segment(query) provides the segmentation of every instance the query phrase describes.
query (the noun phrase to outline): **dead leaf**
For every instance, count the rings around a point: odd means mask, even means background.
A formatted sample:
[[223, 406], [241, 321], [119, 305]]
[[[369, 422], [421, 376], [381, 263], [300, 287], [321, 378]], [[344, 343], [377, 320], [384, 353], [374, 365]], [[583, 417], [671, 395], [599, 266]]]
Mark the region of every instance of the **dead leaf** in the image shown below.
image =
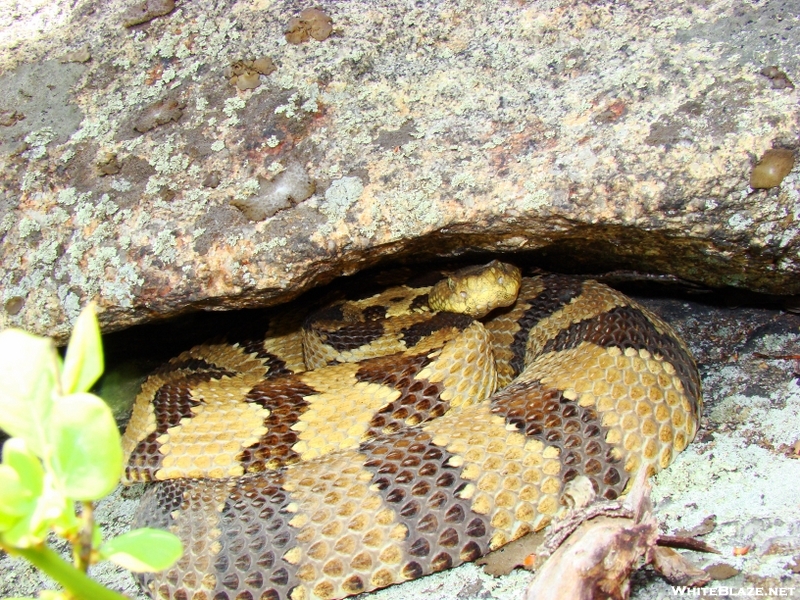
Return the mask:
[[705, 572], [714, 580], [725, 580], [733, 577], [739, 574], [741, 571], [726, 563], [719, 563], [710, 565], [705, 568]]
[[697, 587], [705, 585], [711, 580], [711, 576], [704, 571], [693, 564], [682, 555], [671, 548], [663, 547], [657, 547], [652, 550], [651, 558], [653, 566], [657, 572], [667, 579], [672, 585]]

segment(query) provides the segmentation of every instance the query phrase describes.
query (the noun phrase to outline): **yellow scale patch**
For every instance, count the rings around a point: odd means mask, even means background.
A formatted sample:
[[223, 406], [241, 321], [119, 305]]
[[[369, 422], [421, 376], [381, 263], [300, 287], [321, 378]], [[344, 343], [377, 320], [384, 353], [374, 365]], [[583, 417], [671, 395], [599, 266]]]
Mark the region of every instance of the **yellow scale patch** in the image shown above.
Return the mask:
[[374, 341], [354, 349], [345, 351], [338, 351], [329, 346], [326, 339], [318, 337], [317, 332], [311, 331], [304, 332], [305, 340], [305, 345], [307, 349], [305, 357], [310, 370], [317, 370], [336, 361], [342, 363], [354, 363], [378, 356], [386, 356], [406, 350], [406, 346], [399, 340], [391, 336], [383, 336]]
[[543, 528], [559, 509], [558, 499], [562, 485], [560, 475], [561, 466], [558, 448], [544, 445], [541, 441], [528, 439], [523, 434], [507, 429], [503, 418], [492, 414], [489, 405], [485, 403], [468, 407], [452, 418], [439, 419], [422, 428], [432, 436], [432, 442], [455, 455], [448, 463], [454, 467], [462, 467], [462, 477], [473, 482], [463, 489], [459, 497], [470, 502], [471, 509], [476, 513], [489, 516], [494, 532], [489, 543], [492, 550], [529, 532]]
[[[358, 381], [355, 376], [360, 367], [354, 364], [342, 364], [300, 374], [301, 381], [313, 388], [325, 392], [305, 397], [310, 406], [291, 428], [298, 433], [299, 440], [292, 448], [304, 461], [338, 450], [356, 448], [363, 440], [376, 411], [399, 398], [400, 392], [392, 387]], [[432, 352], [433, 359], [414, 379], [443, 384], [442, 399], [450, 402], [452, 408], [483, 400], [493, 393], [496, 385], [496, 375], [487, 333], [483, 326], [476, 322], [455, 337], [453, 331], [444, 331], [421, 342], [411, 352], [416, 353], [441, 344], [441, 339], [451, 339], [443, 348]]]
[[280, 358], [292, 373], [299, 373], [306, 370], [306, 364], [304, 359], [303, 340], [301, 328], [305, 315], [305, 311], [289, 311], [281, 317], [284, 321], [281, 327], [271, 326], [267, 331], [261, 345], [263, 350]]
[[236, 457], [246, 447], [256, 443], [267, 430], [262, 424], [270, 412], [256, 404], [239, 402], [238, 396], [232, 395], [228, 402], [208, 402], [192, 409], [194, 417], [182, 419], [179, 425], [168, 429], [166, 433], [156, 438], [164, 455], [162, 466], [156, 474], [158, 480], [180, 477], [193, 477], [222, 478], [242, 475], [245, 471]]
[[534, 362], [535, 377], [523, 375], [541, 382], [545, 386], [559, 390], [568, 398], [585, 407], [593, 406], [601, 416], [602, 425], [609, 429], [606, 441], [617, 447], [624, 461], [626, 471], [632, 473], [640, 467], [642, 457], [652, 471], [666, 467], [672, 459], [673, 452], [680, 452], [695, 434], [695, 422], [685, 417], [691, 410], [680, 380], [671, 364], [653, 356], [645, 350], [605, 348], [584, 341], [576, 348], [540, 356]]
[[[235, 458], [243, 448], [256, 442], [266, 431], [262, 422], [271, 413], [257, 405], [242, 403], [241, 399], [267, 372], [260, 362], [243, 353], [239, 347], [222, 344], [198, 346], [180, 355], [175, 361], [191, 358], [201, 359], [221, 368], [238, 373], [237, 375], [199, 383], [191, 389], [192, 398], [202, 403], [193, 409], [192, 418], [183, 418], [179, 425], [170, 428], [156, 440], [164, 457], [162, 467], [156, 474], [157, 480], [179, 477], [207, 477], [216, 478], [242, 475], [244, 470]], [[123, 446], [127, 453], [131, 452], [139, 442], [156, 430], [155, 418], [150, 400], [157, 390], [166, 383], [182, 379], [186, 375], [182, 370], [173, 373], [152, 376], [145, 382], [134, 406], [136, 421], [132, 420], [123, 439]], [[146, 411], [139, 409], [140, 403]]]
[[433, 361], [418, 374], [415, 379], [425, 379], [434, 383], [441, 383], [444, 388], [440, 397], [450, 403], [451, 409], [482, 401], [495, 392], [497, 377], [494, 358], [486, 329], [480, 323], [474, 322], [453, 340], [445, 345]]
[[[242, 352], [239, 347], [226, 344], [205, 344], [193, 348], [172, 359], [171, 363], [181, 362], [192, 358], [204, 360], [224, 369], [238, 373], [233, 377], [226, 377], [197, 384], [191, 391], [193, 399], [214, 405], [220, 411], [218, 428], [226, 422], [237, 418], [240, 411], [241, 397], [266, 375], [266, 370], [259, 361]], [[144, 383], [134, 403], [132, 416], [121, 442], [127, 460], [137, 444], [156, 430], [156, 420], [152, 400], [159, 388], [165, 384], [185, 380], [188, 371], [181, 369], [163, 374], [151, 375]], [[211, 450], [202, 450], [202, 443], [185, 436], [185, 432], [197, 426], [201, 432], [208, 424], [199, 423], [186, 429], [192, 419], [183, 419], [182, 423], [158, 438], [159, 443], [169, 444], [159, 450], [165, 455], [175, 452], [175, 457], [168, 456], [170, 465], [175, 466], [178, 459], [181, 465], [193, 463], [192, 457]], [[191, 467], [199, 472], [210, 472], [202, 469], [211, 469], [216, 472], [230, 464], [230, 459], [218, 458], [213, 466], [206, 458]], [[254, 420], [245, 418], [245, 423], [238, 424], [232, 435], [241, 435], [242, 429], [254, 426]], [[220, 433], [222, 447], [216, 444], [212, 448], [234, 448], [225, 437], [226, 429]], [[206, 411], [201, 405], [194, 410], [196, 415]], [[187, 448], [180, 447], [188, 440], [192, 441]], [[240, 410], [236, 414], [225, 414], [233, 409]], [[186, 476], [174, 471], [172, 477]], [[159, 474], [158, 479], [170, 478], [166, 475]], [[263, 416], [254, 432], [263, 424]], [[251, 434], [245, 439], [253, 439]]]
[[305, 400], [311, 405], [291, 428], [298, 433], [299, 441], [292, 448], [305, 461], [337, 450], [354, 448], [361, 442], [372, 418], [378, 409], [400, 397], [400, 392], [390, 387], [372, 383], [357, 381], [355, 375], [359, 369], [359, 365], [343, 364], [307, 372], [300, 376], [304, 383], [315, 389], [325, 389], [324, 393], [307, 396]]
[[[501, 389], [507, 386], [517, 376], [510, 364], [514, 356], [512, 349], [514, 337], [520, 330], [519, 320], [530, 306], [529, 304], [520, 302], [509, 311], [501, 314], [488, 321], [485, 325], [489, 333], [497, 367], [498, 380], [497, 387]], [[520, 298], [534, 298], [545, 289], [541, 279], [531, 279], [522, 280], [519, 294]]]
[[404, 548], [408, 532], [407, 527], [398, 521], [395, 511], [385, 506], [380, 493], [369, 485], [373, 475], [361, 466], [367, 460], [366, 456], [354, 451], [344, 451], [310, 463], [291, 467], [286, 471], [283, 489], [290, 493], [291, 500], [287, 511], [294, 514], [289, 523], [296, 531], [297, 545], [284, 553], [281, 559], [298, 567], [297, 576], [302, 583], [292, 591], [291, 600], [340, 598], [361, 591], [353, 586], [353, 577], [358, 577], [365, 588], [382, 587], [405, 580], [400, 571], [408, 560]]

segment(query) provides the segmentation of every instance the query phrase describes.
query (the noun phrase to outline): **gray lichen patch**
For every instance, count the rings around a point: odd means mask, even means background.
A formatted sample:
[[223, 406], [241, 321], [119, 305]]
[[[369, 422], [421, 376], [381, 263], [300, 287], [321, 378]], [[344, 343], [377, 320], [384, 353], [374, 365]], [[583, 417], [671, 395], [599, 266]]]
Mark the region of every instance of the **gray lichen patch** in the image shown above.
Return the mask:
[[314, 193], [315, 184], [304, 167], [299, 162], [293, 161], [271, 181], [261, 183], [258, 190], [251, 196], [239, 199], [232, 199], [231, 204], [241, 210], [245, 217], [253, 221], [260, 221], [272, 216], [282, 210], [286, 210], [310, 197]]

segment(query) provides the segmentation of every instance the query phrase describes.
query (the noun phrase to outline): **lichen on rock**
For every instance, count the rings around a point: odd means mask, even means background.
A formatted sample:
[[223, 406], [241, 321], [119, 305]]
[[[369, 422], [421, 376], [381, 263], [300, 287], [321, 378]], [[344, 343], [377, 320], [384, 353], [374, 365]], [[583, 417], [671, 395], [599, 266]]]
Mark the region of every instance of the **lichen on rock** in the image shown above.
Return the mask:
[[183, 110], [186, 106], [186, 103], [176, 98], [166, 98], [150, 104], [138, 117], [134, 125], [134, 129], [140, 133], [144, 133], [159, 126], [174, 121], [178, 121], [183, 114]]
[[168, 14], [174, 10], [175, 6], [174, 0], [144, 0], [127, 10], [123, 15], [122, 22], [125, 27], [130, 27], [151, 21], [155, 18], [161, 16]]
[[307, 199], [314, 193], [315, 183], [310, 177], [304, 167], [298, 161], [292, 161], [271, 181], [262, 182], [259, 189], [254, 195], [241, 199], [232, 199], [231, 204], [240, 209], [247, 218], [252, 221], [261, 221], [295, 205]]
[[288, 42], [294, 44], [299, 44], [307, 41], [312, 38], [318, 41], [322, 41], [328, 38], [331, 34], [333, 29], [331, 17], [321, 10], [314, 8], [308, 8], [301, 11], [299, 17], [294, 17], [289, 20], [285, 33], [285, 37]]

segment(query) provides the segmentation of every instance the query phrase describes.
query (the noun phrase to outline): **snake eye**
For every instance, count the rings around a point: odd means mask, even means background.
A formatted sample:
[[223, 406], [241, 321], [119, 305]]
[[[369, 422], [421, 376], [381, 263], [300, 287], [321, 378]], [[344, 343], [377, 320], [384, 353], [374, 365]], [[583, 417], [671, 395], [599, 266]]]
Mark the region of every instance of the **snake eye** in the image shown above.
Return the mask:
[[499, 285], [503, 285], [504, 283], [504, 278], [505, 277], [502, 276], [498, 277], [497, 281]]
[[466, 291], [461, 291], [460, 294], [461, 297], [465, 299], [466, 299], [468, 295]]

